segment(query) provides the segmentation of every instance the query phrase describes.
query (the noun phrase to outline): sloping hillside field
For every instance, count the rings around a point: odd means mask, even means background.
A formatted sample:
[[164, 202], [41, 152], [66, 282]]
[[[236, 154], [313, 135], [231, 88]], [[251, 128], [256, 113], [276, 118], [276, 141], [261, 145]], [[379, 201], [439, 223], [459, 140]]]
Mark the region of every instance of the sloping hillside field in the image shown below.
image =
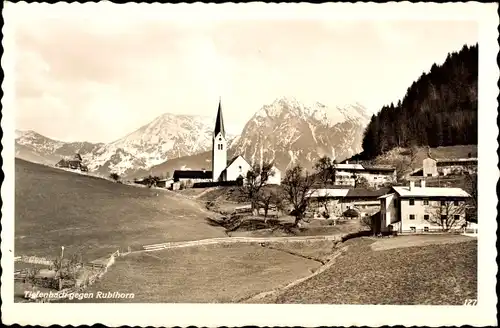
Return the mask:
[[91, 260], [97, 257], [106, 255], [118, 249], [123, 250], [149, 244], [173, 241], [193, 240], [225, 236], [223, 229], [208, 225], [204, 219], [209, 215], [200, 205], [180, 195], [164, 190], [156, 190], [125, 185], [106, 180], [73, 173], [16, 159], [15, 196], [15, 256], [30, 255], [52, 257], [59, 254], [62, 245], [68, 254], [79, 251], [85, 260]]

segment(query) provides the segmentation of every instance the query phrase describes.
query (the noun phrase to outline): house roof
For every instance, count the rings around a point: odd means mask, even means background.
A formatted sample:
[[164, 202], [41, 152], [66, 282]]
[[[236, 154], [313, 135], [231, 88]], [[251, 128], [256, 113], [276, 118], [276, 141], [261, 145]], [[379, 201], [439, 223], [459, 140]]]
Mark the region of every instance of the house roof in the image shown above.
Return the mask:
[[438, 159], [436, 164], [438, 165], [442, 165], [459, 164], [477, 164], [478, 160], [477, 158], [459, 158], [457, 159]]
[[336, 164], [335, 167], [337, 170], [344, 171], [364, 171], [371, 172], [369, 171], [376, 172], [395, 172], [395, 167], [377, 165], [379, 166], [372, 165], [352, 164], [347, 164], [343, 163], [345, 164]]
[[216, 120], [215, 128], [214, 132], [214, 136], [216, 136], [220, 133], [218, 132], [222, 133], [222, 136], [225, 137], [225, 132], [223, 120], [221, 104], [221, 100], [219, 100], [218, 110]]
[[379, 197], [377, 198], [379, 199], [386, 198], [390, 196], [392, 196], [396, 193], [388, 193], [383, 195]]
[[212, 171], [194, 170], [175, 170], [173, 175], [173, 179], [175, 180], [182, 179], [212, 179]]
[[234, 157], [231, 160], [227, 161], [227, 165], [226, 168], [233, 164], [236, 159], [238, 159], [240, 157], [244, 160], [246, 161], [244, 157], [242, 155], [238, 155]]
[[460, 188], [436, 187], [413, 187], [410, 191], [410, 187], [406, 186], [394, 186], [392, 189], [402, 197], [461, 197], [466, 198], [471, 196], [467, 192]]
[[394, 167], [384, 166], [367, 166], [363, 165], [364, 169], [367, 171], [385, 172], [394, 172], [396, 169]]
[[336, 169], [341, 170], [364, 170], [364, 167], [360, 164], [336, 164], [335, 167]]
[[349, 189], [349, 190], [346, 196], [348, 198], [375, 198], [375, 199], [383, 195], [388, 193], [391, 189], [392, 188], [383, 188], [375, 190], [371, 190], [363, 188], [352, 188], [354, 189]]
[[326, 189], [317, 189], [310, 192], [309, 193], [308, 197], [315, 198], [322, 198], [326, 197], [333, 198], [338, 198], [345, 197], [347, 194], [349, 190], [347, 189], [328, 189], [324, 188]]
[[423, 168], [419, 168], [415, 170], [410, 173], [410, 176], [423, 176]]

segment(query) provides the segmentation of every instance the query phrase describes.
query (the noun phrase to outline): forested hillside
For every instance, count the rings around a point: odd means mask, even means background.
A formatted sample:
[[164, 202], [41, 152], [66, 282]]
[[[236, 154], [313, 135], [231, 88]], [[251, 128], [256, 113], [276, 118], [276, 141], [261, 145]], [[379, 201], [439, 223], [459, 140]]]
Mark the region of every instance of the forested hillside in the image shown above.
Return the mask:
[[424, 73], [420, 78], [409, 87], [403, 99], [396, 105], [384, 106], [378, 114], [373, 116], [365, 131], [362, 145], [363, 149], [360, 159], [370, 159], [395, 147], [408, 147], [413, 145], [422, 146], [427, 145], [431, 147], [472, 144], [477, 144], [478, 135], [477, 116], [478, 82], [478, 48], [477, 44], [471, 47], [466, 45], [458, 52], [450, 53], [441, 66], [433, 65], [428, 73]]

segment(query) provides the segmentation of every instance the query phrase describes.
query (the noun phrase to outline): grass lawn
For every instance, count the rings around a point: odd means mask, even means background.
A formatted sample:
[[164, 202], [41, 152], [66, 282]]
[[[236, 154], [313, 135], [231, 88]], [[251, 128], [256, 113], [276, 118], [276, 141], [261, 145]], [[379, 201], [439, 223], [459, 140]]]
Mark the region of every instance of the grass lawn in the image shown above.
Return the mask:
[[282, 292], [275, 296], [261, 300], [260, 303], [317, 303], [340, 304], [411, 304], [434, 305], [462, 305], [465, 299], [477, 299], [477, 241], [473, 240], [465, 242], [423, 246], [419, 247], [407, 247], [376, 251], [371, 250], [371, 245], [375, 240], [368, 238], [359, 238], [345, 242], [349, 247], [346, 253], [338, 258], [332, 267], [304, 282]]
[[258, 246], [244, 245], [232, 245], [228, 246], [211, 246], [164, 250], [155, 252], [131, 254], [119, 259], [109, 270], [102, 280], [89, 288], [87, 292], [108, 291], [117, 291], [127, 293], [135, 293], [135, 298], [121, 300], [125, 302], [206, 302], [212, 303], [219, 302], [235, 302], [239, 300], [290, 282], [310, 274], [312, 269], [319, 267], [320, 263], [283, 252]]
[[198, 239], [225, 236], [224, 229], [207, 224], [205, 218], [210, 214], [196, 202], [166, 190], [142, 188], [120, 184], [94, 177], [77, 174], [16, 159], [15, 196], [15, 255], [34, 255], [50, 257], [59, 254], [62, 244], [66, 248], [65, 253], [70, 254], [80, 248], [84, 259], [91, 260], [114, 251], [119, 248], [124, 250], [128, 246], [136, 247], [140, 245], [172, 241], [194, 240]]
[[387, 238], [377, 239], [371, 246], [372, 250], [378, 251], [379, 250], [384, 250], [398, 248], [439, 244], [458, 243], [467, 241], [471, 241], [475, 240], [475, 238], [462, 235], [448, 234], [425, 234], [423, 235], [403, 235], [396, 238]]

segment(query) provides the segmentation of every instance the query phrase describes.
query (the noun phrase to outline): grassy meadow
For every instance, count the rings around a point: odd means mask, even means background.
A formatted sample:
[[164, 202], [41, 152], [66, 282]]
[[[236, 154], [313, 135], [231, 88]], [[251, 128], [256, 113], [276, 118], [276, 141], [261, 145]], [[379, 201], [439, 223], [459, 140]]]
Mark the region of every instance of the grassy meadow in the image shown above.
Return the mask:
[[293, 281], [308, 275], [322, 264], [316, 261], [292, 255], [285, 252], [254, 245], [233, 245], [227, 246], [218, 245], [165, 250], [147, 253], [135, 253], [119, 259], [109, 270], [102, 280], [89, 288], [89, 292], [104, 291], [117, 291], [135, 294], [135, 298], [119, 300], [125, 302], [147, 302], [232, 303], [259, 293]]
[[142, 188], [116, 183], [103, 179], [73, 173], [16, 159], [15, 196], [15, 256], [34, 255], [50, 257], [59, 254], [61, 246], [65, 246], [66, 252], [71, 253], [77, 251], [81, 252], [85, 259], [91, 259], [108, 254], [120, 248], [124, 250], [129, 246], [133, 248], [148, 244], [170, 241], [192, 240], [225, 236], [222, 228], [211, 226], [206, 223], [206, 217], [210, 215], [205, 209], [196, 202], [166, 190]]
[[[344, 304], [384, 304], [457, 305], [463, 305], [465, 299], [477, 299], [477, 240], [472, 238], [458, 242], [435, 239], [435, 245], [428, 240], [420, 246], [406, 247], [403, 243], [411, 240], [397, 237], [378, 240], [371, 238], [358, 238], [347, 241], [344, 245], [349, 246], [346, 253], [336, 259], [334, 265], [323, 272], [293, 287], [259, 301], [259, 303], [311, 303]], [[385, 250], [379, 244], [379, 250], [373, 250], [371, 246], [374, 243], [389, 243]], [[404, 247], [392, 248], [396, 242]]]

